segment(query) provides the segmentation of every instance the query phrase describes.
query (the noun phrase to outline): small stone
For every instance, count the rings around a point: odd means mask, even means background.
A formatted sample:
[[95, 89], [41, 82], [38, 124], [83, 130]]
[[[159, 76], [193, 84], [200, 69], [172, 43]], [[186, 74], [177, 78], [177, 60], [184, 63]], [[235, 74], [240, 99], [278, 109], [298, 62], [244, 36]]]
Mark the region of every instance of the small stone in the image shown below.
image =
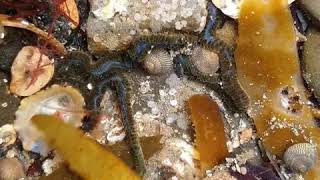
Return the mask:
[[175, 123], [173, 122], [177, 122], [176, 121], [178, 118], [179, 117], [175, 114], [169, 114], [166, 120], [166, 124], [168, 124], [169, 125]]
[[17, 180], [25, 177], [25, 173], [24, 168], [22, 164], [18, 159], [14, 158], [5, 158], [0, 160], [0, 179], [3, 180]]
[[54, 161], [50, 159], [48, 159], [44, 161], [42, 165], [42, 168], [45, 174], [48, 175], [52, 173], [54, 171], [55, 165]]
[[91, 90], [93, 89], [93, 86], [90, 82], [88, 85], [87, 83], [87, 87], [90, 91]]
[[177, 126], [181, 129], [184, 130], [188, 130], [187, 129], [189, 125], [189, 121], [188, 121], [184, 118], [178, 118], [176, 124], [177, 122]]
[[170, 100], [170, 105], [173, 106], [177, 106], [178, 103], [177, 100]]
[[240, 169], [240, 173], [244, 175], [247, 174], [247, 168], [245, 167], [241, 167]]
[[6, 106], [7, 108], [8, 104], [9, 103], [5, 102], [0, 105], [5, 108]]
[[159, 95], [163, 97], [164, 95], [165, 97], [167, 93], [163, 90], [159, 90]]

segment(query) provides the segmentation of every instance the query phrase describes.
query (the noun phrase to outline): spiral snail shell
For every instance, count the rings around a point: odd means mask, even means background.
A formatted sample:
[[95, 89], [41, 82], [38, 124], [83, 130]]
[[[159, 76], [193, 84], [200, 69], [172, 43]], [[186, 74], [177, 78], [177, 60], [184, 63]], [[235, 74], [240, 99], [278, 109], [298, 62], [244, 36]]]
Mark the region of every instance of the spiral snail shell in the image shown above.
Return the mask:
[[311, 169], [316, 163], [317, 155], [317, 151], [315, 145], [308, 143], [300, 143], [292, 145], [288, 148], [284, 154], [284, 160], [287, 165], [294, 171], [300, 173], [304, 173]]

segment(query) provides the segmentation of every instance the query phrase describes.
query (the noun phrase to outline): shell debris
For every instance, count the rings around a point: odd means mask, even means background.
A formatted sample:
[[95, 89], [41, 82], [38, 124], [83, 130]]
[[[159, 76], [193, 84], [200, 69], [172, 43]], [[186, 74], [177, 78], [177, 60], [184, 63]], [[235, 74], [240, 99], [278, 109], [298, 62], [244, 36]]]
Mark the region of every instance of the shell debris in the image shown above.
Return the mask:
[[14, 125], [8, 124], [1, 126], [0, 129], [0, 147], [5, 147], [15, 143], [16, 139], [17, 139], [17, 135], [16, 131], [13, 126]]
[[20, 50], [15, 59], [12, 65], [11, 70], [11, 75], [10, 90], [11, 92], [20, 96], [28, 96], [33, 94], [38, 91], [46, 85], [50, 80], [53, 76], [54, 70], [54, 66], [53, 61], [49, 59], [46, 55], [40, 52], [39, 48], [31, 46], [25, 46]]
[[41, 91], [29, 97], [22, 100], [18, 109], [16, 112], [16, 119], [14, 122], [14, 126], [17, 131], [22, 142], [23, 146], [25, 150], [33, 151], [45, 155], [48, 153], [49, 149], [45, 143], [41, 140], [41, 136], [37, 129], [33, 126], [30, 120], [34, 115], [39, 114], [53, 114], [64, 120], [66, 123], [70, 123], [76, 127], [79, 127], [82, 123], [81, 121], [85, 114], [83, 107], [85, 104], [84, 99], [80, 93], [75, 89], [69, 86], [65, 87], [57, 85], [54, 85], [49, 88]]

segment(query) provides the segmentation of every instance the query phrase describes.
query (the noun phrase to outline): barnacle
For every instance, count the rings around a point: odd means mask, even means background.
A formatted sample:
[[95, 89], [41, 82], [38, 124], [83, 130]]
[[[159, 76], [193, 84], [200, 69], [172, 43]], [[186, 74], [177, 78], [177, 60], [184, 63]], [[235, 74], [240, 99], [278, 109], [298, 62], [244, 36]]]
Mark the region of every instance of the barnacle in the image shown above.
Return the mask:
[[195, 130], [195, 145], [199, 155], [200, 167], [202, 173], [220, 163], [224, 160], [228, 153], [224, 128], [224, 123], [220, 114], [219, 107], [209, 96], [205, 95], [194, 95], [188, 100], [187, 104]]
[[[313, 140], [319, 144], [319, 129], [315, 126], [311, 112], [307, 104], [303, 84], [300, 77], [300, 71], [296, 46], [295, 32], [292, 18], [289, 11], [286, 0], [273, 0], [267, 1], [245, 0], [242, 5], [239, 21], [239, 36], [238, 45], [236, 51], [236, 61], [238, 77], [241, 85], [248, 95], [250, 100], [248, 112], [255, 122], [258, 135], [262, 138], [265, 148], [272, 153], [281, 157], [286, 149], [293, 144], [307, 142]], [[311, 178], [309, 175], [313, 173], [314, 178], [319, 176], [319, 171], [314, 169], [306, 174], [306, 179]]]

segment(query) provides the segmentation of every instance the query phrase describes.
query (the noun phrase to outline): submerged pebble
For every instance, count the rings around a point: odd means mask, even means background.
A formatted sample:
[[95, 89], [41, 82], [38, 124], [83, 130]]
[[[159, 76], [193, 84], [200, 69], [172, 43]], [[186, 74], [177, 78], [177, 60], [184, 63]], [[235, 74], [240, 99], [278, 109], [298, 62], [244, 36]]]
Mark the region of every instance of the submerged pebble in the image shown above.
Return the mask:
[[18, 159], [14, 158], [5, 158], [0, 160], [0, 179], [3, 180], [17, 180], [25, 177], [25, 173], [24, 168], [22, 164]]

